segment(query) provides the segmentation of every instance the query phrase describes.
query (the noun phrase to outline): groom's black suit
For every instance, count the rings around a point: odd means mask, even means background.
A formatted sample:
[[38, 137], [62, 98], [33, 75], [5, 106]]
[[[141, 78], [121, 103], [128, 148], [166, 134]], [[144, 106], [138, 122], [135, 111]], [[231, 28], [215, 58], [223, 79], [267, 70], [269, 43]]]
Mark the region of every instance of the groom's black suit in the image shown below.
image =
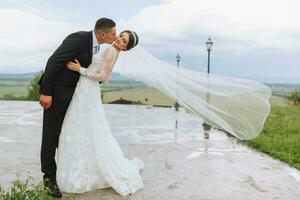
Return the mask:
[[44, 109], [43, 122], [43, 128], [41, 152], [41, 169], [45, 176], [53, 180], [56, 180], [56, 173], [55, 152], [58, 145], [58, 141], [64, 117], [74, 92], [75, 88], [80, 76], [78, 72], [71, 71], [66, 67], [66, 63], [76, 59], [80, 62], [81, 66], [86, 68], [90, 65], [92, 58], [93, 39], [92, 32], [93, 31], [87, 32], [82, 31], [80, 32], [73, 33], [66, 37], [62, 43], [48, 60], [44, 73], [39, 82], [40, 88], [40, 93], [44, 95], [52, 96], [52, 103], [49, 109]]

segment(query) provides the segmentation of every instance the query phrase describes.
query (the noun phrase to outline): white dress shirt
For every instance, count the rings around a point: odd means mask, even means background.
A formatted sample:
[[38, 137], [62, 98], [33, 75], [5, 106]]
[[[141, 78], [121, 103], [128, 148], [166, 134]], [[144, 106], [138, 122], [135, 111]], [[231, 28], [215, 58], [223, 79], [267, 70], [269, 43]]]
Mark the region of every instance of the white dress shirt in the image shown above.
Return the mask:
[[98, 52], [100, 48], [100, 44], [99, 44], [95, 35], [94, 29], [92, 32], [93, 38], [93, 54], [97, 53], [96, 50], [98, 47]]
[[[92, 45], [93, 43], [92, 50], [93, 56], [91, 57], [98, 56], [100, 55], [97, 55], [100, 49], [100, 45], [97, 40], [95, 33], [95, 30], [92, 30]], [[80, 71], [79, 72], [81, 75], [88, 76], [87, 69], [82, 67], [80, 67]], [[94, 58], [92, 58], [92, 62], [94, 60]], [[95, 50], [98, 48], [98, 51]], [[94, 63], [90, 63], [92, 64]]]

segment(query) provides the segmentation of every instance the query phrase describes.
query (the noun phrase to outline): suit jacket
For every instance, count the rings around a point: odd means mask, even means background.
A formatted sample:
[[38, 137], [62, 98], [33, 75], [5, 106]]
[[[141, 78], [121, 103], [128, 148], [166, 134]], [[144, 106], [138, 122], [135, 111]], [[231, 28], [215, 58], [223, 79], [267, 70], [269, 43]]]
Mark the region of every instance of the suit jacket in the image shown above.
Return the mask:
[[79, 61], [82, 67], [87, 68], [90, 64], [92, 60], [92, 49], [93, 41], [92, 31], [81, 31], [70, 34], [66, 37], [62, 43], [51, 56], [48, 60], [44, 73], [39, 81], [40, 89], [40, 94], [52, 96], [54, 92], [54, 87], [56, 84], [75, 88], [80, 76], [79, 73], [68, 69], [66, 65], [69, 61], [73, 61], [76, 59]]

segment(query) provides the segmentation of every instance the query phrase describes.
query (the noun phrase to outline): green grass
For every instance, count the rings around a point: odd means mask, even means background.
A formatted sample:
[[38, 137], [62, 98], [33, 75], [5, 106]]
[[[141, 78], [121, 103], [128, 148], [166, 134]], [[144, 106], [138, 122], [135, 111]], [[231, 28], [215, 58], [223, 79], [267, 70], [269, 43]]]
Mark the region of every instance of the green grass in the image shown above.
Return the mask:
[[152, 88], [147, 88], [143, 87], [145, 88], [135, 88], [122, 90], [116, 91], [111, 91], [103, 92], [104, 97], [103, 99], [104, 103], [107, 103], [121, 98], [128, 100], [135, 101], [139, 101], [144, 104], [153, 105], [174, 105], [175, 102], [167, 96], [159, 91]]
[[9, 189], [6, 190], [0, 187], [0, 199], [3, 200], [52, 200], [55, 199], [50, 196], [46, 194], [48, 193], [43, 189], [43, 187], [42, 183], [34, 183], [34, 179], [29, 177], [26, 181], [23, 181], [17, 180], [13, 182]]
[[300, 110], [300, 106], [285, 104], [282, 101], [281, 104], [276, 103], [272, 103], [271, 111], [269, 116], [266, 121], [264, 128], [261, 134], [256, 138], [252, 140], [245, 142], [250, 146], [270, 155], [275, 158], [279, 159], [300, 170]]
[[0, 83], [0, 98], [6, 96], [8, 96], [23, 97], [27, 96], [27, 85], [1, 85]]

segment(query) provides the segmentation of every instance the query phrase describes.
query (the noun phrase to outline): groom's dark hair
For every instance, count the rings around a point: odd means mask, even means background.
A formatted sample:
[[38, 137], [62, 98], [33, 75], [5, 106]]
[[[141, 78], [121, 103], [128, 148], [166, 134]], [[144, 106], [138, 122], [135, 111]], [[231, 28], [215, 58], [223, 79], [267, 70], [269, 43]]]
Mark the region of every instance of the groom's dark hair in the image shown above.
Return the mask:
[[116, 26], [116, 24], [113, 20], [106, 18], [102, 18], [98, 19], [95, 25], [95, 29], [101, 31], [106, 31]]

